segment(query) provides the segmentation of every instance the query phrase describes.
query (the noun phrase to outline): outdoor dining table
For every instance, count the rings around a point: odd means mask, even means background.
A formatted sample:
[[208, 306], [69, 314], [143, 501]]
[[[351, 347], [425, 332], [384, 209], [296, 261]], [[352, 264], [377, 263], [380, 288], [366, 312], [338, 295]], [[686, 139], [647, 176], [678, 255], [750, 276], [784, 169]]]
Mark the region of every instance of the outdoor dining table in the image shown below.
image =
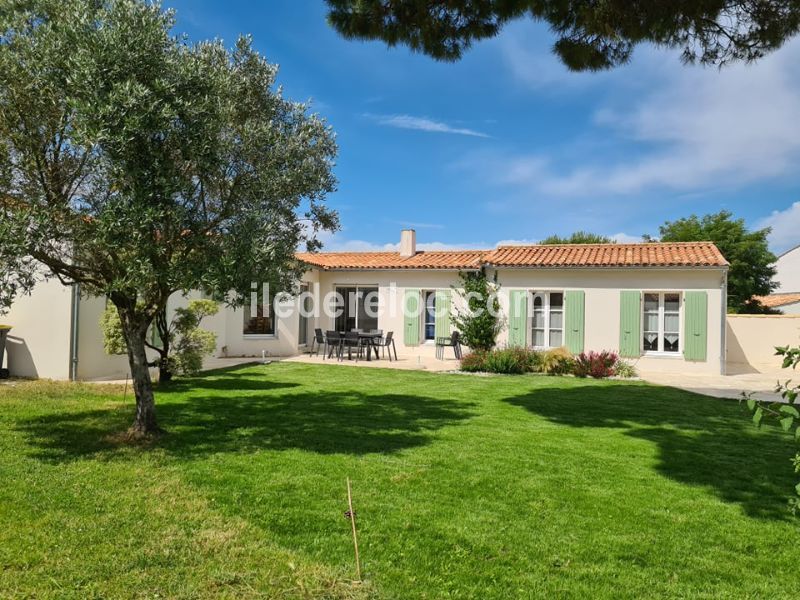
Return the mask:
[[[375, 345], [374, 341], [383, 338], [383, 333], [376, 333], [358, 332], [359, 341], [365, 341], [367, 348], [367, 361], [371, 361], [372, 350], [374, 350], [376, 359], [380, 358], [378, 346]], [[344, 336], [346, 332], [339, 332], [341, 336]], [[331, 354], [332, 356], [332, 349]]]

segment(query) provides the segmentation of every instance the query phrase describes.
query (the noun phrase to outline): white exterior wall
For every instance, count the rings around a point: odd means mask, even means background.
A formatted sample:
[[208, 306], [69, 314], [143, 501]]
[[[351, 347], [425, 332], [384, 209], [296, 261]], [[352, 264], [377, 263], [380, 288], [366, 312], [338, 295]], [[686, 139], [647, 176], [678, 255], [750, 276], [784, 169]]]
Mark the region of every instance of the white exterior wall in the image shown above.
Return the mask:
[[[585, 294], [584, 350], [618, 350], [620, 338], [620, 290], [669, 292], [673, 291], [700, 290], [708, 293], [707, 338], [707, 360], [703, 362], [687, 362], [679, 352], [676, 356], [643, 356], [633, 361], [640, 371], [712, 373], [718, 374], [722, 371], [723, 345], [723, 290], [724, 272], [719, 269], [695, 269], [689, 270], [651, 269], [500, 269], [498, 279], [501, 286], [500, 298], [504, 314], [508, 314], [509, 292], [513, 290], [550, 291], [584, 290]], [[506, 343], [508, 333], [505, 329], [498, 338], [501, 345]], [[683, 340], [683, 316], [681, 312], [681, 340]], [[527, 330], [527, 339], [530, 340], [531, 332]]]
[[[297, 354], [300, 349], [298, 345], [299, 333], [299, 300], [296, 298], [284, 304], [288, 315], [281, 317], [276, 311], [276, 330], [274, 335], [243, 335], [244, 314], [242, 308], [235, 310], [222, 306], [216, 324], [218, 336], [219, 356], [236, 357], [261, 357], [262, 351], [268, 356], [291, 356]], [[304, 274], [300, 281], [313, 285], [317, 280], [318, 276], [315, 270]], [[315, 319], [309, 319], [309, 343], [313, 334]]]
[[[745, 373], [752, 372], [772, 373], [781, 371], [782, 358], [775, 355], [775, 347], [788, 345], [795, 346], [800, 342], [800, 314], [793, 315], [727, 315], [727, 360], [730, 373]], [[786, 378], [790, 377], [789, 372], [784, 372]]]
[[780, 284], [774, 293], [783, 293], [800, 292], [800, 245], [782, 255], [778, 259], [775, 266], [777, 270], [775, 280]]
[[18, 377], [45, 378], [64, 380], [70, 377], [70, 354], [71, 288], [63, 285], [57, 280], [51, 279], [37, 284], [30, 296], [19, 297], [7, 315], [0, 317], [1, 322], [13, 327], [8, 337], [6, 349], [6, 360], [12, 376]]
[[103, 379], [123, 379], [130, 374], [127, 355], [108, 355], [105, 351], [103, 345], [103, 335], [100, 325], [100, 320], [104, 312], [107, 299], [98, 297], [83, 297], [80, 301], [79, 308], [78, 331], [78, 353], [77, 376], [78, 380]]

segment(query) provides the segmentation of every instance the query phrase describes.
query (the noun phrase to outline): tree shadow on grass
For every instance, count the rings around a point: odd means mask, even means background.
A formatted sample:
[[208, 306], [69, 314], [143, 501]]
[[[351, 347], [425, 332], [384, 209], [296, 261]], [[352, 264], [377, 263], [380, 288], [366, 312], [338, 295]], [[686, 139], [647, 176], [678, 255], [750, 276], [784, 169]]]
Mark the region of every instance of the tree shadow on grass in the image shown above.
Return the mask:
[[[404, 394], [365, 393], [359, 390], [306, 391], [297, 383], [269, 381], [263, 374], [226, 373], [209, 379], [200, 378], [165, 386], [166, 393], [157, 398], [158, 420], [169, 432], [148, 447], [164, 449], [168, 454], [189, 459], [217, 453], [245, 453], [263, 450], [283, 450], [296, 449], [325, 454], [347, 454], [390, 453], [427, 444], [436, 430], [469, 418], [472, 414], [470, 403]], [[127, 447], [115, 440], [115, 435], [127, 428], [132, 418], [132, 406], [100, 410], [55, 413], [22, 422], [17, 427], [28, 436], [34, 456], [42, 460], [61, 462], [89, 456], [110, 458]], [[181, 392], [174, 398], [170, 392]]]
[[591, 385], [569, 388], [537, 389], [527, 394], [505, 399], [510, 403], [544, 417], [553, 422], [573, 427], [612, 428], [623, 430], [624, 434], [653, 442], [659, 449], [658, 472], [674, 481], [711, 488], [723, 501], [739, 504], [749, 516], [768, 519], [788, 519], [787, 500], [795, 484], [789, 460], [794, 450], [791, 440], [773, 428], [757, 430], [744, 409], [730, 400], [717, 399], [672, 388], [631, 384], [601, 386]]

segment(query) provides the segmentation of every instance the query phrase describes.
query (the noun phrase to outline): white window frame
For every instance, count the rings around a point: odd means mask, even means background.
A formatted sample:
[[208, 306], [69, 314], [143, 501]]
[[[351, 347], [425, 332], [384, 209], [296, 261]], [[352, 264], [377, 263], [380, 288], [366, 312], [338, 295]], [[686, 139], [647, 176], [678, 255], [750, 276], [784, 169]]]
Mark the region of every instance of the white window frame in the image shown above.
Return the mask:
[[[566, 295], [564, 290], [552, 289], [554, 290], [531, 290], [528, 296], [529, 307], [528, 332], [530, 335], [530, 343], [531, 347], [539, 349], [547, 349], [564, 346], [565, 340], [565, 315]], [[551, 305], [550, 298], [553, 293], [561, 294], [562, 298], [561, 313], [562, 317], [561, 328], [561, 345], [552, 347], [550, 338], [551, 328]], [[534, 314], [535, 308], [534, 304], [536, 296], [541, 296], [543, 299], [544, 323], [544, 339], [545, 345], [534, 345]]]
[[[278, 325], [277, 312], [275, 309], [275, 298], [274, 295], [268, 306], [272, 316], [273, 326], [273, 333], [268, 333], [264, 334], [258, 333], [249, 333], [241, 332], [242, 339], [247, 340], [273, 340], [278, 339], [278, 332], [279, 328]], [[251, 310], [251, 304], [245, 304], [241, 307], [245, 315]]]
[[[684, 348], [684, 328], [683, 323], [684, 295], [682, 290], [647, 290], [642, 292], [641, 301], [641, 313], [642, 333], [640, 341], [640, 349], [643, 356], [682, 357]], [[665, 323], [665, 294], [678, 294], [678, 321], [679, 325], [678, 330], [678, 334], [679, 338], [677, 351], [664, 351]], [[644, 345], [645, 323], [645, 297], [647, 294], [658, 295], [658, 328], [657, 332], [658, 350], [645, 350]]]
[[[420, 295], [421, 296], [422, 312], [420, 322], [421, 327], [420, 338], [422, 344], [434, 345], [436, 341], [435, 324], [436, 300], [436, 295], [439, 289], [433, 288], [428, 289], [422, 289]], [[434, 334], [433, 338], [427, 339], [426, 334], [427, 303], [426, 300], [428, 294], [433, 294], [434, 304]]]

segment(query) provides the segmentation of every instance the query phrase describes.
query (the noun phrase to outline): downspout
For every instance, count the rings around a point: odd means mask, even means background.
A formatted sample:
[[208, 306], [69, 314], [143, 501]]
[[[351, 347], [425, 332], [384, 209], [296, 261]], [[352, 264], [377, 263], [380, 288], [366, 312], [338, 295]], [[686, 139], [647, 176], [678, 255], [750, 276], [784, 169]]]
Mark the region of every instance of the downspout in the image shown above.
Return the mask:
[[73, 283], [71, 293], [71, 304], [70, 343], [70, 354], [69, 377], [72, 382], [78, 380], [78, 352], [79, 336], [78, 332], [79, 320], [80, 290], [80, 283]]
[[727, 349], [727, 296], [728, 271], [726, 268], [723, 272], [721, 287], [721, 337], [720, 346], [721, 350], [720, 363], [720, 372], [722, 376], [726, 375]]

